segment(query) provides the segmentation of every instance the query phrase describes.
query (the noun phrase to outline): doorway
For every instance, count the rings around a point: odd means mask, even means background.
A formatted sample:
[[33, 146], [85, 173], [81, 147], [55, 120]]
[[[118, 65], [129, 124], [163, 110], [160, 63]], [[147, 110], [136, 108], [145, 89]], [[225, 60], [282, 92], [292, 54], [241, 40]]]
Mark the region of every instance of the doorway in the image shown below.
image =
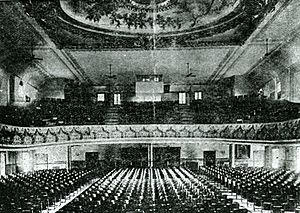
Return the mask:
[[99, 162], [99, 153], [97, 152], [87, 152], [85, 153], [86, 161], [86, 168], [94, 168], [98, 166]]
[[140, 147], [125, 147], [121, 149], [121, 156], [122, 166], [125, 167], [134, 167], [143, 168], [147, 167], [148, 159], [148, 148], [146, 147], [142, 147], [142, 146]]
[[216, 151], [205, 151], [203, 152], [204, 156], [204, 166], [215, 166], [216, 164]]
[[181, 148], [179, 147], [154, 147], [153, 158], [153, 163], [154, 167], [167, 167], [172, 166], [170, 167], [176, 166], [180, 166], [180, 156]]

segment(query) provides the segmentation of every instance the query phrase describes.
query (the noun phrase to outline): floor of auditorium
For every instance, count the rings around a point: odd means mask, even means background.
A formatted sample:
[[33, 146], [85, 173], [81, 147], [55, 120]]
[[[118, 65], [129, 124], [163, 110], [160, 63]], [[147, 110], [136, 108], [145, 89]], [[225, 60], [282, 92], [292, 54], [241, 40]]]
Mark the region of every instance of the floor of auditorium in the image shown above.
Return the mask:
[[[44, 210], [43, 213], [52, 213], [57, 212], [64, 213], [87, 212], [126, 212], [130, 213], [137, 212], [206, 212], [216, 213], [219, 212], [240, 213], [249, 212], [258, 213], [265, 212], [263, 213], [276, 212], [271, 210], [265, 210], [262, 206], [258, 206], [234, 192], [224, 185], [216, 181], [214, 181], [206, 175], [196, 173], [184, 168], [132, 168], [114, 169], [101, 178], [95, 178], [70, 195]], [[280, 211], [285, 213], [292, 212], [298, 212], [298, 207], [295, 211]]]

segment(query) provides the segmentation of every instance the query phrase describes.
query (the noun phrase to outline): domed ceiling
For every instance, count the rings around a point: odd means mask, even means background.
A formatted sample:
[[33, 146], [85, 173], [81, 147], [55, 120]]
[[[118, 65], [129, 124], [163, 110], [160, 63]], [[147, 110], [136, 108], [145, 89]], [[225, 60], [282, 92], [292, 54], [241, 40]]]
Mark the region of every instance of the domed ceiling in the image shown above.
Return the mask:
[[[217, 23], [223, 21], [220, 19], [231, 19], [229, 18], [224, 18], [235, 9], [239, 5], [240, 0], [183, 0], [179, 1], [175, 0], [131, 0], [118, 2], [104, 1], [100, 1], [91, 3], [86, 1], [84, 3], [77, 0], [60, 0], [61, 6], [65, 13], [77, 21], [91, 26], [100, 31], [103, 30], [115, 31], [121, 34], [144, 34], [148, 35], [159, 34], [160, 36], [175, 35], [181, 33], [188, 33], [209, 27], [213, 26]], [[237, 14], [234, 19], [242, 15], [243, 14]]]
[[135, 48], [150, 49], [159, 48], [182, 47], [194, 47], [212, 45], [232, 45], [241, 44], [246, 40], [266, 14], [272, 10], [277, 0], [268, 1], [260, 0], [114, 0], [53, 0], [35, 1], [24, 0], [24, 4], [28, 13], [35, 18], [46, 31], [58, 46], [62, 48], [106, 49]]
[[[115, 1], [109, 0], [20, 0], [16, 2], [3, 3], [5, 15], [0, 23], [0, 28], [5, 29], [5, 44], [24, 46], [23, 50], [28, 50], [28, 57], [32, 56], [31, 50], [34, 45], [34, 56], [43, 59], [37, 63], [52, 76], [68, 78], [73, 78], [96, 85], [104, 85], [111, 65], [113, 74], [117, 76], [117, 82], [121, 84], [133, 84], [135, 75], [148, 74], [163, 74], [164, 82], [180, 84], [185, 78], [188, 70], [196, 76], [188, 80], [196, 84], [209, 83], [217, 79], [247, 72], [245, 66], [250, 67], [255, 64], [257, 59], [264, 55], [265, 45], [263, 41], [255, 45], [247, 45], [247, 51], [243, 51], [245, 45], [239, 46], [251, 35], [257, 35], [253, 31], [264, 23], [264, 17], [268, 14], [267, 18], [275, 14], [282, 7], [277, 3], [275, 13], [273, 9], [277, 0], [157, 0], [119, 0]], [[38, 40], [31, 45], [33, 37], [28, 31], [33, 28], [42, 36], [42, 43]], [[15, 24], [20, 22], [29, 27], [27, 31], [20, 27], [20, 32], [15, 33], [13, 29]], [[22, 44], [16, 43], [24, 36]], [[288, 30], [276, 30], [276, 32], [287, 32]], [[21, 18], [15, 17], [18, 13], [22, 14]], [[239, 58], [239, 54], [244, 54], [243, 59]], [[9, 58], [27, 58], [25, 57], [5, 57]], [[291, 5], [291, 10], [298, 7]], [[6, 20], [11, 16], [11, 22]], [[14, 66], [14, 60], [9, 63]], [[15, 10], [8, 10], [11, 6]], [[282, 14], [285, 18], [289, 16]], [[39, 23], [37, 25], [33, 18]]]

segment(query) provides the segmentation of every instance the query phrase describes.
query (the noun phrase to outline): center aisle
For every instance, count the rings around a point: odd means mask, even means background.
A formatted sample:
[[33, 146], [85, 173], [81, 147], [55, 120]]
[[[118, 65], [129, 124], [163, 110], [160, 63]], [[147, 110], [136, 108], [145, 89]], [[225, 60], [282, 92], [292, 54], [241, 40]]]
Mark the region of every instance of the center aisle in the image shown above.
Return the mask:
[[202, 176], [198, 176], [186, 169], [178, 167], [172, 168], [136, 168], [116, 169], [97, 181], [91, 184], [69, 202], [62, 207], [58, 212], [64, 213], [97, 212], [185, 212], [209, 212], [216, 213], [220, 212], [225, 213], [229, 212], [240, 213], [250, 212], [247, 209], [241, 208], [239, 204], [225, 194], [217, 187], [212, 184]]

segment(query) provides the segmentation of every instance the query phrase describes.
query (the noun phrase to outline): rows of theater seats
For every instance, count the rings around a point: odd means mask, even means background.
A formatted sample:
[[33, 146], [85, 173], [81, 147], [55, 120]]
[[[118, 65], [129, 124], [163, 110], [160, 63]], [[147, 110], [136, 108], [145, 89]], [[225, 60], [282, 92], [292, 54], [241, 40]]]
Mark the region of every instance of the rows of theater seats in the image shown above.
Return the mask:
[[33, 103], [33, 104], [26, 108], [10, 106], [5, 106], [0, 107], [0, 111], [1, 115], [0, 122], [7, 124], [15, 125], [20, 126], [40, 126], [63, 125], [67, 125], [84, 124], [91, 125], [95, 124], [99, 125], [104, 124], [104, 117], [106, 110], [105, 106], [100, 103], [90, 103], [70, 102], [59, 99], [45, 99]]
[[261, 123], [274, 122], [295, 119], [299, 117], [299, 113], [300, 105], [286, 101], [277, 101], [257, 98], [251, 97], [241, 97], [239, 98], [231, 98], [215, 100], [208, 100], [194, 101], [191, 106], [196, 114], [194, 122], [197, 123], [206, 123], [210, 124], [215, 123], [234, 123], [238, 122], [253, 123]]
[[[300, 105], [291, 103], [286, 101], [274, 101], [252, 98], [240, 99], [232, 98], [226, 99], [193, 101], [190, 106], [186, 105], [180, 105], [176, 102], [143, 103], [123, 102], [118, 108], [119, 124], [149, 124], [153, 123], [160, 124], [183, 124], [186, 116], [189, 120], [189, 123], [205, 124], [222, 123], [235, 123], [239, 122], [252, 123], [261, 123], [289, 120], [299, 118], [299, 113]], [[4, 106], [0, 107], [0, 123], [22, 126], [40, 126], [63, 125], [100, 125], [105, 124], [105, 119], [109, 113], [109, 106], [107, 104], [99, 102], [95, 103], [87, 102], [78, 102], [56, 99], [38, 100], [26, 108], [21, 108], [10, 106]]]
[[101, 212], [105, 213], [116, 212], [184, 212], [188, 213], [192, 212], [215, 213], [244, 213], [249, 212], [245, 209], [240, 208], [238, 203], [233, 202], [233, 199], [229, 199], [224, 195], [214, 186], [210, 184], [204, 179], [185, 169], [176, 167], [172, 168], [156, 168], [152, 169], [148, 168], [118, 169], [113, 170], [93, 185], [74, 200], [59, 211], [60, 213]]
[[29, 213], [40, 212], [71, 193], [85, 184], [95, 177], [101, 178], [58, 212], [65, 213], [96, 212], [168, 212], [245, 213], [249, 211], [244, 209], [230, 197], [223, 194], [223, 190], [209, 180], [222, 184], [255, 205], [254, 208], [275, 212], [298, 212], [300, 176], [292, 172], [281, 170], [274, 170], [263, 168], [239, 168], [217, 167], [202, 167], [198, 174], [183, 168], [175, 167], [171, 168], [137, 168], [115, 169], [103, 175], [98, 172], [85, 170], [80, 171], [52, 170], [37, 171], [32, 173], [12, 175], [0, 178], [0, 212], [20, 212]]
[[249, 202], [254, 203], [254, 206], [261, 207], [262, 210], [271, 211], [275, 213], [288, 212], [299, 212], [297, 205], [299, 204], [300, 176], [295, 174], [294, 172], [282, 170], [274, 170], [263, 168], [240, 168], [218, 167], [203, 167], [200, 171], [201, 174], [208, 176], [215, 181], [224, 185], [239, 195], [240, 195]]
[[[98, 125], [105, 124], [105, 118], [109, 111], [109, 106], [100, 102], [96, 103], [89, 103], [71, 102], [58, 99], [47, 99], [38, 101], [26, 108], [10, 106], [4, 106], [0, 107], [0, 115], [1, 113], [0, 121], [1, 123], [19, 126], [41, 126], [64, 125]], [[180, 123], [180, 115], [177, 104], [173, 102], [163, 102], [155, 104], [155, 106], [151, 103], [132, 103], [124, 102], [118, 111], [119, 115], [120, 124], [130, 124], [165, 123]], [[154, 107], [156, 112], [155, 117], [153, 111]]]
[[25, 174], [15, 174], [4, 177], [0, 177], [0, 212], [15, 213], [21, 212], [24, 213], [36, 213], [47, 208], [76, 190], [85, 184], [95, 176], [95, 171], [87, 170], [78, 171], [74, 170], [70, 171], [64, 169], [60, 170], [43, 170]]

